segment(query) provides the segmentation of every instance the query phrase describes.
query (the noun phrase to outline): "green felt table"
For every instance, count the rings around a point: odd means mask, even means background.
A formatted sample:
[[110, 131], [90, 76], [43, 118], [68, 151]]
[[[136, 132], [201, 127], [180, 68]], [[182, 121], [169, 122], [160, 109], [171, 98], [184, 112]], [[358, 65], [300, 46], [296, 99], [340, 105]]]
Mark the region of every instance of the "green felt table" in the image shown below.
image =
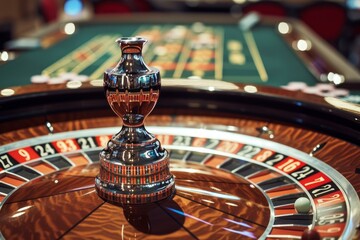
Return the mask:
[[[0, 65], [0, 71], [1, 77], [0, 88], [30, 84], [31, 76], [44, 74], [54, 78], [64, 72], [73, 72], [79, 75], [87, 75], [91, 79], [97, 79], [102, 78], [103, 71], [117, 63], [121, 54], [115, 42], [115, 38], [129, 36], [143, 36], [150, 39], [143, 53], [145, 60], [149, 66], [159, 67], [163, 78], [192, 78], [213, 79], [259, 85], [268, 85], [277, 87], [285, 86], [291, 82], [303, 82], [310, 86], [316, 85], [319, 81], [321, 71], [330, 72], [338, 65], [352, 68], [347, 62], [340, 58], [332, 58], [325, 55], [327, 51], [334, 52], [332, 48], [327, 48], [312, 32], [295, 29], [298, 23], [294, 24], [293, 36], [285, 36], [279, 33], [277, 21], [273, 21], [271, 24], [262, 22], [247, 30], [241, 29], [237, 23], [202, 23], [191, 21], [184, 21], [168, 20], [164, 17], [163, 21], [146, 24], [135, 22], [108, 21], [76, 24], [76, 32], [71, 35], [60, 34], [62, 37], [52, 37], [57, 40], [48, 47], [35, 49], [22, 53], [14, 60]], [[307, 52], [296, 51], [293, 46], [295, 40], [304, 38], [311, 40], [313, 49]], [[42, 36], [42, 40], [62, 30], [57, 30]], [[349, 77], [357, 83], [357, 71]], [[320, 71], [314, 68], [315, 64], [324, 66]], [[350, 72], [344, 69], [345, 74]]]

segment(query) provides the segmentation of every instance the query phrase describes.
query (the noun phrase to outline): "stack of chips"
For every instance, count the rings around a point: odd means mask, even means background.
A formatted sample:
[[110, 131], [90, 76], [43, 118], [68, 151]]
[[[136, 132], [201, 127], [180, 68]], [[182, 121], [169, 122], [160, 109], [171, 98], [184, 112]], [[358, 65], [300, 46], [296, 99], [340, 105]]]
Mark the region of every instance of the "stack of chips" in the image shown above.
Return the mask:
[[61, 84], [65, 83], [69, 81], [77, 81], [84, 82], [89, 80], [89, 77], [86, 75], [79, 75], [75, 73], [68, 72], [64, 72], [56, 76], [51, 77], [48, 75], [35, 75], [31, 77], [31, 82], [34, 83], [38, 84], [42, 83], [53, 84]]
[[319, 95], [319, 96], [330, 97], [344, 97], [349, 95], [349, 90], [338, 88], [337, 88], [332, 84], [319, 83], [314, 86], [308, 86], [306, 83], [302, 82], [291, 82], [281, 88], [292, 91], [301, 91], [305, 93]]

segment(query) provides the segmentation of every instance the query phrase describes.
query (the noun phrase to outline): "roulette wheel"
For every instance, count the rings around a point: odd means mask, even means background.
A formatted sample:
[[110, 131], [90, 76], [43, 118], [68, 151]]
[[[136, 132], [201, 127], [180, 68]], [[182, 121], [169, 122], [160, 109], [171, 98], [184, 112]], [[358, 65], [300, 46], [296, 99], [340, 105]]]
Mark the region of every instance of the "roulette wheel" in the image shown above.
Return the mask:
[[[69, 239], [84, 238], [107, 239], [170, 239], [310, 239], [349, 239], [359, 237], [358, 226], [360, 218], [359, 137], [359, 113], [356, 106], [331, 97], [321, 97], [290, 92], [281, 89], [207, 80], [199, 81], [190, 80], [182, 81], [164, 79], [158, 104], [154, 111], [146, 120], [146, 129], [154, 135], [169, 152], [170, 170], [175, 180], [175, 190], [154, 201], [136, 202], [122, 202], [101, 193], [101, 189], [95, 180], [102, 168], [105, 157], [100, 156], [102, 149], [110, 149], [109, 142], [121, 139], [112, 137], [123, 125], [138, 124], [137, 120], [116, 117], [107, 106], [102, 90], [95, 82], [87, 83], [76, 89], [65, 89], [63, 85], [47, 85], [40, 91], [32, 86], [24, 86], [18, 95], [2, 99], [0, 164], [1, 237], [8, 239]], [[122, 95], [105, 83], [107, 100], [117, 114], [120, 110], [113, 103], [121, 100]], [[156, 176], [150, 175], [150, 180], [132, 179], [131, 186], [144, 184], [150, 186], [157, 181]], [[125, 186], [121, 192], [131, 195], [131, 191], [124, 182], [114, 180], [116, 186]], [[133, 98], [132, 102], [152, 102], [145, 97]], [[117, 100], [112, 101], [108, 91], [116, 91]], [[124, 160], [134, 159], [133, 155], [122, 152]], [[152, 160], [152, 152], [142, 154]], [[128, 134], [124, 142], [133, 137]], [[298, 205], [304, 198], [307, 203]], [[159, 90], [152, 86], [149, 91]]]

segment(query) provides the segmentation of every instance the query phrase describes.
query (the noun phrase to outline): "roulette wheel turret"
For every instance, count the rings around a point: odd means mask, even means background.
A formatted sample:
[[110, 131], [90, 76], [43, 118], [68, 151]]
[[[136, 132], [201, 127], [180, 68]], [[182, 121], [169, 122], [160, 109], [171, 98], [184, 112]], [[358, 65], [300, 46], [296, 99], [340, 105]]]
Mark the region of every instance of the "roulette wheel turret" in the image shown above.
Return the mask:
[[[340, 110], [322, 99], [308, 96], [304, 99], [284, 90], [257, 87], [257, 93], [243, 91], [245, 86], [217, 81], [162, 80], [162, 93], [154, 112], [146, 118], [146, 130], [141, 124], [155, 105], [160, 89], [157, 74], [152, 69], [133, 73], [131, 66], [138, 65], [143, 70], [147, 66], [141, 62], [124, 61], [129, 65], [118, 64], [114, 71], [105, 72], [105, 94], [111, 107], [121, 120], [108, 110], [102, 89], [86, 85], [78, 90], [49, 90], [46, 95], [29, 93], [23, 102], [24, 95], [3, 100], [12, 106], [4, 104], [3, 112], [7, 122], [22, 123], [24, 127], [19, 129], [12, 125], [7, 126], [8, 130], [0, 138], [5, 144], [0, 149], [0, 192], [1, 196], [0, 229], [2, 237], [6, 239], [77, 239], [81, 238], [116, 239], [300, 239], [317, 235], [322, 239], [355, 239], [360, 217], [359, 191], [360, 183], [356, 170], [360, 153], [358, 145], [359, 135], [357, 115]], [[139, 48], [131, 46], [128, 59], [139, 60]], [[52, 122], [53, 132], [49, 135], [45, 126], [35, 124], [43, 120]], [[157, 193], [168, 186], [166, 194], [153, 198], [145, 194]], [[19, 111], [32, 103], [37, 112]], [[306, 206], [294, 206], [298, 199], [307, 199]], [[154, 175], [151, 164], [164, 161], [164, 166], [157, 165]], [[171, 180], [161, 182], [163, 188], [156, 184], [162, 176]], [[139, 45], [144, 40], [131, 38], [124, 41], [134, 40]], [[142, 84], [129, 86], [138, 78]], [[119, 133], [114, 135], [120, 125], [124, 125]], [[169, 157], [162, 148], [169, 150]], [[61, 97], [65, 102], [56, 102]], [[26, 122], [21, 119], [26, 114]]]

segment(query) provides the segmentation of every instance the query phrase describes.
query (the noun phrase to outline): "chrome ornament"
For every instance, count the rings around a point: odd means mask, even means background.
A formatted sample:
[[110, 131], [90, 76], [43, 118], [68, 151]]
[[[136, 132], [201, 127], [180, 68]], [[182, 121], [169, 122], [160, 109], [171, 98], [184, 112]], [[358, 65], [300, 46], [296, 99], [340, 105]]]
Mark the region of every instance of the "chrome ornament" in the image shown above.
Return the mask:
[[142, 47], [146, 42], [145, 38], [133, 37], [131, 38], [121, 38], [115, 41], [119, 44], [122, 52], [122, 56], [119, 63], [113, 69], [105, 71], [104, 76], [104, 88], [107, 100], [111, 108], [123, 120], [123, 126], [120, 132], [114, 135], [107, 145], [99, 154], [100, 162], [100, 172], [95, 181], [95, 185], [98, 195], [107, 201], [120, 204], [139, 204], [155, 202], [172, 196], [175, 191], [175, 185], [174, 176], [170, 173], [169, 166], [169, 153], [161, 147], [159, 140], [146, 130], [144, 126], [144, 120], [151, 112], [155, 106], [159, 97], [161, 85], [161, 77], [158, 69], [148, 67], [144, 62], [142, 55]]

